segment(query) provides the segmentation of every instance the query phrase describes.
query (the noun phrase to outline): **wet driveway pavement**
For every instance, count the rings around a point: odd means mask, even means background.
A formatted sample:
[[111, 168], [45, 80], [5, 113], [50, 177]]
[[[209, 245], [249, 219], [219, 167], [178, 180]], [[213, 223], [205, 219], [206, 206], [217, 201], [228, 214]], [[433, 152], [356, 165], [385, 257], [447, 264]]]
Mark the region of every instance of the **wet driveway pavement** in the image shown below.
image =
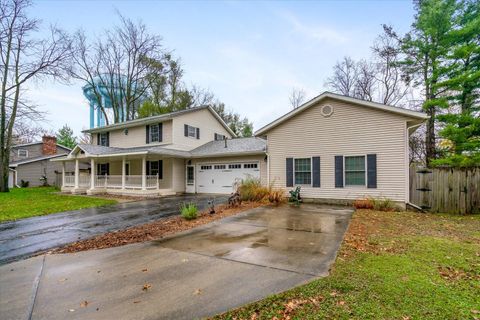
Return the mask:
[[349, 223], [353, 210], [349, 208], [303, 204], [299, 207], [282, 206], [277, 208], [261, 207], [159, 240], [100, 250], [94, 250], [72, 254], [44, 255], [5, 265], [0, 267], [0, 313], [4, 319], [195, 319], [214, 315], [289, 289], [328, 274]]
[[179, 205], [184, 202], [195, 202], [200, 209], [206, 208], [213, 197], [216, 204], [226, 202], [228, 196], [196, 195], [181, 195], [149, 200], [137, 201], [102, 207], [84, 209], [19, 220], [0, 224], [0, 265], [6, 263], [31, 256], [36, 253], [79, 240], [89, 238], [102, 233], [123, 229], [173, 215], [179, 214]]

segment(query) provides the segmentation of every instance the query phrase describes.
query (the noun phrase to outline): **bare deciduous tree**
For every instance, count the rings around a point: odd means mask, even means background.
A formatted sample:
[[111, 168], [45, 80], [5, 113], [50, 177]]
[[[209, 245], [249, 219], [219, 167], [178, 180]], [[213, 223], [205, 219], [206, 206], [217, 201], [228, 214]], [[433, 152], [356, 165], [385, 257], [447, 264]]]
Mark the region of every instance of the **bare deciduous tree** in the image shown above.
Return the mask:
[[303, 89], [293, 88], [291, 93], [289, 97], [289, 101], [292, 108], [295, 109], [302, 105], [305, 100], [306, 96], [306, 94], [304, 90]]
[[333, 70], [333, 76], [328, 78], [325, 84], [328, 88], [334, 92], [353, 97], [355, 96], [355, 88], [357, 80], [358, 73], [357, 72], [357, 66], [355, 62], [352, 58], [348, 57], [344, 57], [343, 59], [335, 64]]
[[10, 150], [15, 123], [18, 115], [23, 115], [35, 111], [33, 106], [29, 105], [24, 96], [24, 86], [33, 80], [45, 77], [57, 79], [65, 79], [65, 71], [70, 67], [71, 39], [62, 31], [55, 27], [51, 27], [49, 37], [45, 39], [35, 38], [40, 25], [39, 21], [28, 17], [27, 12], [32, 2], [25, 0], [0, 0], [0, 52], [1, 64], [0, 69], [1, 79], [0, 120], [0, 192], [8, 192], [8, 169]]

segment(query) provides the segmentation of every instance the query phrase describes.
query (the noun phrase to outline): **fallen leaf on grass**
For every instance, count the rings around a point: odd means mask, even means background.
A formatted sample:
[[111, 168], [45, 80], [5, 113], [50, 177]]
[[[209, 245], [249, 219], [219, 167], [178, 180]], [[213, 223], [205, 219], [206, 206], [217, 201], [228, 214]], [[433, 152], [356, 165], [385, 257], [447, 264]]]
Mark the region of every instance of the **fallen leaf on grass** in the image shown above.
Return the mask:
[[334, 291], [330, 293], [330, 296], [333, 297], [337, 296], [339, 294], [335, 291]]
[[345, 301], [340, 301], [339, 300], [338, 305], [344, 306], [342, 305], [345, 305]]
[[150, 285], [152, 284], [147, 284], [149, 283], [145, 284], [144, 283], [142, 290], [145, 291], [149, 290], [152, 286]]

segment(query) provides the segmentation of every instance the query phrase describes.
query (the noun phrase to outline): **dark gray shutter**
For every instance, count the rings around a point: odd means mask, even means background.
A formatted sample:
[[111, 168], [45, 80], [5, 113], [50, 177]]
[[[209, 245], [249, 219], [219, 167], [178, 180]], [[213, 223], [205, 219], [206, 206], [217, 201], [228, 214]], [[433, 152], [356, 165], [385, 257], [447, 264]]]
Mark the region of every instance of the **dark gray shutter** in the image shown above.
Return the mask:
[[217, 133], [214, 133], [214, 141], [217, 141], [218, 139]]
[[97, 145], [100, 145], [100, 133], [97, 133]]
[[312, 157], [312, 187], [320, 187], [320, 157]]
[[150, 175], [150, 161], [146, 161], [146, 175]]
[[368, 154], [367, 157], [367, 187], [370, 188], [377, 188], [377, 159], [376, 154]]
[[335, 156], [335, 188], [343, 188], [343, 156]]
[[109, 175], [110, 175], [109, 172], [109, 163], [107, 163], [106, 166], [106, 174]]
[[149, 141], [150, 135], [150, 126], [148, 125], [146, 125], [146, 144], [149, 144], [150, 140]]
[[188, 125], [186, 124], [184, 124], [184, 136], [187, 137], [188, 137]]
[[293, 187], [293, 158], [286, 158], [286, 186], [289, 187]]
[[96, 168], [96, 175], [100, 175], [100, 168], [101, 168], [99, 163], [97, 163]]
[[106, 135], [106, 145], [108, 148], [109, 144], [109, 132], [107, 132]]
[[159, 142], [162, 142], [163, 140], [163, 123], [159, 123], [158, 125], [159, 129]]
[[158, 163], [158, 177], [159, 179], [163, 179], [163, 160], [159, 160]]
[[196, 128], [196, 138], [199, 139], [200, 139], [200, 129], [198, 128]]

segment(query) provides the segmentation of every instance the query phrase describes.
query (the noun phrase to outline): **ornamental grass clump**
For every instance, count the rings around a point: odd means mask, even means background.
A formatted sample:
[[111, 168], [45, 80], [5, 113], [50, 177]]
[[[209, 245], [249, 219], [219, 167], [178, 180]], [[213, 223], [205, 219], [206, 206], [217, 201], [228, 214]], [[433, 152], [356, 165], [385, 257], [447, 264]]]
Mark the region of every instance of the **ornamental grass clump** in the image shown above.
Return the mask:
[[269, 193], [269, 188], [261, 185], [260, 179], [254, 178], [248, 178], [244, 179], [237, 189], [239, 193], [242, 201], [252, 201], [256, 202], [261, 201], [266, 198]]
[[197, 218], [197, 215], [198, 209], [195, 203], [183, 203], [180, 208], [181, 214], [182, 217], [187, 220], [192, 220]]

